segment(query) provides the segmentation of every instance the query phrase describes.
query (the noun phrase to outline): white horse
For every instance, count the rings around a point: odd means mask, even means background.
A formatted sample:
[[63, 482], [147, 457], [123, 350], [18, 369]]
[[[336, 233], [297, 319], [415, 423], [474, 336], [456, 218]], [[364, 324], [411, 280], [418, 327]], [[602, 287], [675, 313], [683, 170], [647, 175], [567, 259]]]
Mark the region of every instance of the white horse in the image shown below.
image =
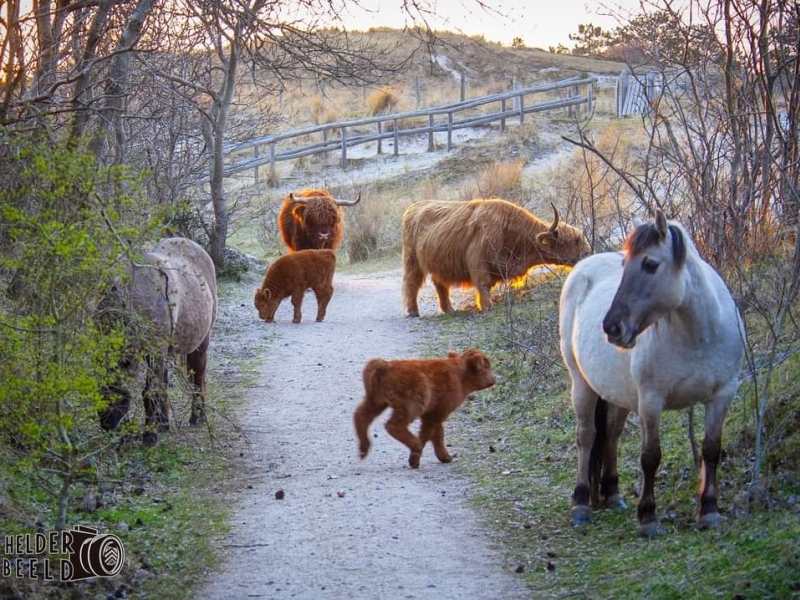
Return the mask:
[[639, 413], [642, 432], [641, 464], [644, 476], [643, 490], [638, 505], [639, 534], [648, 538], [663, 533], [655, 514], [654, 481], [661, 458], [659, 427], [662, 410], [687, 408], [701, 402], [705, 407], [705, 426], [700, 477], [699, 524], [703, 527], [717, 526], [722, 520], [717, 507], [716, 472], [720, 456], [723, 421], [730, 403], [737, 391], [745, 337], [744, 325], [730, 292], [717, 272], [703, 260], [683, 226], [668, 220], [659, 209], [654, 222], [639, 225], [626, 240], [624, 253], [600, 253], [578, 263], [565, 281], [560, 300], [560, 349], [572, 380], [571, 397], [577, 420], [578, 474], [572, 500], [571, 521], [575, 526], [591, 522], [590, 498], [594, 505], [603, 500], [606, 507], [626, 507], [618, 489], [617, 446], [627, 415], [632, 411]]

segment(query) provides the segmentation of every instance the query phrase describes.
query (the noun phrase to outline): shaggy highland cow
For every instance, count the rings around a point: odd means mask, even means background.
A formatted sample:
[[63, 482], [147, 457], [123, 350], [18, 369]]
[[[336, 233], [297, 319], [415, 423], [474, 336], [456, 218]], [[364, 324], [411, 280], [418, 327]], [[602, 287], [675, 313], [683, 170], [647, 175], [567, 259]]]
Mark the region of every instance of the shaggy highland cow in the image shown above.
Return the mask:
[[336, 256], [334, 250], [324, 250], [303, 250], [282, 256], [273, 263], [267, 271], [261, 287], [255, 291], [254, 303], [260, 318], [268, 322], [273, 322], [276, 311], [282, 300], [290, 296], [294, 308], [293, 323], [300, 323], [302, 302], [306, 290], [311, 289], [315, 293], [318, 305], [316, 322], [324, 321], [327, 306], [333, 294], [332, 282], [336, 264]]
[[445, 313], [452, 310], [449, 294], [451, 285], [477, 287], [476, 302], [479, 309], [489, 309], [493, 305], [490, 294], [491, 287], [501, 281], [511, 281], [523, 276], [533, 266], [546, 264], [573, 265], [592, 251], [582, 233], [575, 227], [559, 223], [559, 214], [554, 205], [555, 220], [549, 225], [510, 201], [476, 199], [469, 201], [421, 201], [411, 204], [404, 213], [403, 222], [404, 303], [409, 316], [419, 316], [417, 296], [426, 276], [430, 274], [438, 295], [440, 309]]
[[344, 233], [344, 221], [341, 206], [353, 206], [360, 201], [360, 192], [354, 201], [336, 200], [327, 190], [307, 188], [288, 194], [284, 200], [278, 216], [278, 224], [281, 236], [289, 252], [312, 249], [326, 249], [337, 250], [341, 244]]
[[[363, 460], [368, 454], [371, 446], [368, 430], [370, 425], [388, 406], [394, 410], [384, 426], [389, 434], [410, 448], [409, 465], [418, 469], [422, 452], [429, 439], [433, 443], [435, 455], [443, 464], [453, 460], [444, 445], [444, 423], [451, 413], [459, 407], [470, 393], [491, 387], [495, 382], [490, 361], [480, 350], [473, 348], [461, 353], [450, 351], [447, 358], [419, 360], [385, 360], [376, 358], [369, 361], [362, 372], [366, 396], [354, 413], [354, 423], [359, 442], [360, 455]], [[422, 418], [418, 437], [409, 431], [408, 427], [416, 418]]]

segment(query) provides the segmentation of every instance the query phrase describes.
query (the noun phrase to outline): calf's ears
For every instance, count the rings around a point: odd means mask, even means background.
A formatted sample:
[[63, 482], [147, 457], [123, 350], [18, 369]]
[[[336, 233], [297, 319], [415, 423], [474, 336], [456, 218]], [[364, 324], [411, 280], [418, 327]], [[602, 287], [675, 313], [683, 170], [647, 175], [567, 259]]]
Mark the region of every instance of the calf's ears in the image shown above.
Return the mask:
[[302, 221], [306, 206], [305, 204], [297, 204], [292, 210], [292, 215], [294, 220], [300, 222]]
[[463, 353], [462, 357], [466, 359], [466, 363], [467, 367], [470, 371], [477, 372], [485, 369], [488, 363], [488, 359], [483, 352], [476, 348], [471, 348]]

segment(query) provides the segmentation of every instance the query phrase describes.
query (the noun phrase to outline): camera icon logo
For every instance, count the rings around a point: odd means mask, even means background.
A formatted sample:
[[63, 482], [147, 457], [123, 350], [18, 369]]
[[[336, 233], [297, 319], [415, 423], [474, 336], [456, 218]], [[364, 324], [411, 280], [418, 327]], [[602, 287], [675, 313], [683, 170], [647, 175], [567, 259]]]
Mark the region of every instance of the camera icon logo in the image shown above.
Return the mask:
[[124, 547], [120, 539], [112, 534], [101, 534], [94, 528], [82, 526], [76, 526], [71, 530], [72, 546], [68, 559], [62, 562], [62, 581], [76, 581], [94, 577], [112, 577], [117, 575], [123, 568], [125, 561], [125, 554]]

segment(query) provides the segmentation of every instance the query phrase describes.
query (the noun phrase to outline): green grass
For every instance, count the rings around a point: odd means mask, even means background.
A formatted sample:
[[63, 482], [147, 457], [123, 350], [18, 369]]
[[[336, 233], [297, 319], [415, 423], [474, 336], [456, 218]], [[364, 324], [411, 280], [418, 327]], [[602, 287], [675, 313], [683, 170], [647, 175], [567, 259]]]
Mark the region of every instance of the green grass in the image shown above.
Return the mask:
[[[698, 476], [687, 431], [688, 413], [666, 412], [662, 420], [662, 458], [656, 488], [656, 501], [667, 535], [651, 540], [640, 539], [636, 534], [635, 490], [641, 478], [639, 464], [640, 435], [635, 419], [630, 421], [622, 435], [620, 455], [620, 485], [629, 507], [622, 511], [595, 510], [593, 525], [576, 529], [569, 524], [570, 498], [575, 483], [577, 456], [574, 441], [575, 421], [569, 398], [569, 380], [558, 353], [556, 303], [561, 283], [557, 278], [543, 278], [534, 289], [516, 293], [513, 308], [503, 307], [501, 297], [494, 311], [479, 315], [467, 312], [436, 318], [438, 333], [429, 340], [431, 354], [440, 354], [448, 348], [478, 345], [491, 357], [499, 381], [492, 389], [477, 394], [453, 418], [451, 442], [458, 453], [457, 465], [476, 481], [474, 500], [488, 527], [495, 529], [511, 570], [520, 568], [534, 598], [575, 596], [594, 598], [800, 598], [800, 504], [785, 501], [800, 492], [796, 472], [770, 475], [777, 483], [768, 505], [747, 506], [750, 450], [735, 424], [748, 420], [747, 402], [740, 398], [734, 404], [725, 429], [725, 457], [719, 469], [721, 509], [727, 520], [715, 531], [696, 530]], [[696, 409], [697, 436], [702, 438], [702, 409]]]
[[[104, 458], [93, 475], [74, 485], [70, 498], [68, 529], [80, 523], [119, 536], [126, 551], [126, 566], [117, 577], [70, 584], [32, 582], [0, 577], [0, 598], [23, 598], [27, 600], [104, 599], [110, 596], [172, 600], [191, 598], [207, 572], [217, 567], [219, 552], [217, 542], [228, 530], [231, 509], [230, 492], [241, 469], [230, 439], [237, 435], [237, 426], [229, 414], [241, 402], [254, 382], [262, 356], [254, 349], [242, 348], [232, 343], [227, 346], [221, 338], [209, 362], [209, 386], [207, 406], [211, 428], [191, 430], [183, 424], [175, 428], [153, 448], [142, 447], [137, 434], [122, 442], [116, 452]], [[8, 467], [0, 469], [0, 531], [3, 535], [34, 533], [40, 520], [45, 530], [50, 530], [53, 499], [34, 483], [42, 474], [12, 471], [10, 461], [3, 461]], [[219, 289], [222, 302], [238, 304], [250, 301], [250, 286], [221, 281]], [[102, 498], [102, 506], [91, 512], [84, 509], [85, 494]], [[188, 399], [176, 392], [173, 401], [182, 416], [188, 409]], [[216, 327], [236, 327], [235, 323], [218, 322]], [[141, 413], [141, 405], [137, 401], [133, 411]]]

